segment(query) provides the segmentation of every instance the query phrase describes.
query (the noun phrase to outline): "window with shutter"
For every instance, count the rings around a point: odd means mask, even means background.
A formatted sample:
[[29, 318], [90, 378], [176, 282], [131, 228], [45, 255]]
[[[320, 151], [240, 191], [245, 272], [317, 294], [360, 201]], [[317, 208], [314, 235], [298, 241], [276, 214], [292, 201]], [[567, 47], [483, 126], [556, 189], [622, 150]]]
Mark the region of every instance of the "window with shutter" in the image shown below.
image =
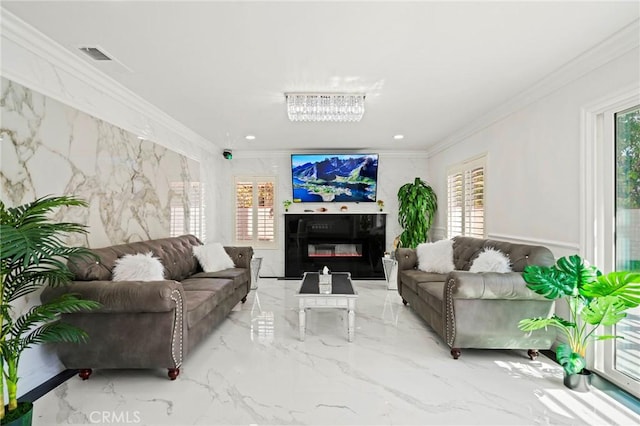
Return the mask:
[[188, 234], [192, 234], [204, 241], [206, 237], [204, 223], [204, 187], [202, 182], [170, 182], [171, 191], [170, 206], [170, 236], [178, 236]]
[[485, 234], [484, 217], [484, 204], [485, 190], [484, 186], [485, 166], [485, 156], [473, 159], [449, 168], [447, 175], [447, 234], [449, 238], [460, 235], [483, 238]]
[[250, 178], [236, 178], [235, 185], [236, 206], [235, 221], [235, 233], [236, 243], [261, 247], [276, 246], [275, 199], [275, 177], [252, 177]]

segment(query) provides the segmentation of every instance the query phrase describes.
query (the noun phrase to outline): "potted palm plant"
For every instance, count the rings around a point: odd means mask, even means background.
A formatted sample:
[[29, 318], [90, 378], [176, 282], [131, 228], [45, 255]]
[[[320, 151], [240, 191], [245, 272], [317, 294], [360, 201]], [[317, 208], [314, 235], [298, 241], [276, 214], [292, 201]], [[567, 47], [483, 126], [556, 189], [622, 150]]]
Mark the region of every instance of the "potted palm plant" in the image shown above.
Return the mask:
[[555, 314], [549, 318], [530, 318], [519, 321], [519, 329], [527, 332], [551, 326], [560, 330], [568, 341], [559, 345], [556, 350], [556, 358], [563, 368], [565, 374], [564, 383], [567, 387], [582, 391], [587, 390], [589, 372], [586, 368], [585, 356], [588, 345], [593, 341], [618, 338], [618, 336], [597, 334], [600, 326], [613, 326], [626, 317], [625, 311], [640, 305], [640, 274], [626, 271], [614, 272], [603, 275], [596, 267], [591, 266], [578, 255], [560, 258], [555, 265], [549, 267], [533, 266], [526, 266], [523, 275], [529, 289], [550, 299], [563, 299], [568, 303], [569, 319], [561, 318]]
[[71, 233], [86, 233], [85, 226], [76, 223], [54, 222], [50, 217], [52, 210], [64, 206], [87, 206], [84, 202], [75, 197], [44, 197], [14, 208], [8, 208], [0, 200], [0, 276], [2, 287], [0, 299], [0, 395], [5, 399], [4, 391], [6, 383], [8, 405], [0, 404], [0, 423], [4, 425], [31, 425], [32, 404], [28, 402], [18, 402], [18, 366], [22, 354], [28, 347], [49, 342], [84, 342], [88, 337], [84, 331], [59, 321], [60, 314], [92, 309], [100, 306], [97, 302], [79, 299], [73, 295], [65, 295], [48, 303], [34, 306], [21, 315], [17, 312], [15, 301], [48, 285], [59, 285], [67, 282], [73, 277], [66, 263], [80, 256], [92, 256], [87, 249], [79, 247], [68, 247], [63, 240]]
[[400, 235], [399, 245], [406, 248], [415, 248], [418, 244], [426, 242], [429, 230], [432, 224], [437, 208], [437, 197], [432, 187], [417, 176], [413, 183], [407, 183], [401, 186], [398, 192], [399, 209], [398, 220], [404, 231]]

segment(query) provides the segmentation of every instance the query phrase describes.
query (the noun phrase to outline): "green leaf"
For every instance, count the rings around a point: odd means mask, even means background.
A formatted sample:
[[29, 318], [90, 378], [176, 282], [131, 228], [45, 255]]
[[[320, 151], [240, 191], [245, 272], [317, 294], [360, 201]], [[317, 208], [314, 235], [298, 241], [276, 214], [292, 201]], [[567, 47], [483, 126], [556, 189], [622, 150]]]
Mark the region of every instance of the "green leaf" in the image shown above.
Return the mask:
[[427, 241], [428, 231], [432, 225], [437, 207], [437, 197], [432, 188], [418, 177], [416, 177], [413, 183], [407, 183], [401, 186], [398, 192], [399, 209], [398, 214], [398, 221], [403, 230], [400, 236], [401, 247], [406, 247], [415, 248], [419, 244]]
[[557, 270], [567, 277], [573, 282], [575, 287], [580, 291], [584, 285], [594, 281], [601, 273], [598, 269], [590, 265], [578, 255], [573, 255], [558, 259], [555, 266]]
[[598, 277], [595, 281], [585, 284], [583, 289], [585, 294], [590, 297], [618, 296], [623, 304], [628, 308], [636, 307], [640, 305], [640, 273], [623, 271], [619, 272], [612, 272]]
[[610, 326], [615, 324], [627, 316], [623, 311], [627, 309], [619, 296], [606, 296], [592, 299], [588, 305], [584, 307], [581, 313], [583, 320], [588, 323], [596, 326], [601, 325]]
[[584, 357], [577, 353], [572, 351], [569, 345], [565, 344], [562, 344], [557, 347], [556, 352], [556, 359], [564, 369], [567, 374], [576, 374], [586, 367]]
[[527, 283], [527, 287], [533, 291], [549, 299], [558, 299], [573, 294], [575, 287], [575, 282], [572, 278], [561, 272], [554, 267], [545, 267], [534, 265], [527, 265], [523, 272], [523, 278]]

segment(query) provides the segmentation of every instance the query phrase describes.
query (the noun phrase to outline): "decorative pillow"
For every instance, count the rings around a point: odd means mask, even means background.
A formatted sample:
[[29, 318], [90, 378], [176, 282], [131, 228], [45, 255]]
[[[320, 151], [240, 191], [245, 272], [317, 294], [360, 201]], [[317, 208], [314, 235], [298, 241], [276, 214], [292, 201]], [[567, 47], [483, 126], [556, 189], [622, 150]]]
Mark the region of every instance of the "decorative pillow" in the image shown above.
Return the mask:
[[505, 254], [500, 251], [493, 248], [488, 247], [483, 250], [473, 262], [469, 270], [471, 272], [493, 272], [506, 273], [512, 271], [511, 267], [510, 260]]
[[205, 272], [215, 272], [231, 268], [235, 268], [234, 262], [227, 253], [221, 243], [211, 243], [193, 247], [193, 252]]
[[436, 242], [419, 244], [416, 250], [418, 261], [418, 269], [427, 272], [431, 272], [445, 274], [454, 270], [455, 268], [453, 260], [453, 240], [441, 240]]
[[117, 260], [114, 268], [112, 272], [112, 281], [157, 281], [164, 280], [164, 267], [158, 258], [154, 257], [152, 251], [145, 254], [141, 253], [133, 255], [125, 255]]

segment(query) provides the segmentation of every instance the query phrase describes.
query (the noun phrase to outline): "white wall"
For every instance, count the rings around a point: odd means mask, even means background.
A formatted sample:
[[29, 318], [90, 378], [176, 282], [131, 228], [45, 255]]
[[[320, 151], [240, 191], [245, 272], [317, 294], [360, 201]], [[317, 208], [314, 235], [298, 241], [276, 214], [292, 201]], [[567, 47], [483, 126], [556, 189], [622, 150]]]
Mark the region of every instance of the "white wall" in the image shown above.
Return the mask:
[[[490, 124], [452, 142], [448, 141], [449, 147], [431, 155], [429, 159], [430, 175], [438, 195], [446, 194], [446, 167], [478, 154], [487, 153], [486, 188], [486, 232], [489, 238], [542, 244], [549, 247], [557, 257], [580, 252], [581, 166], [581, 108], [597, 99], [638, 82], [640, 74], [640, 55], [637, 47], [602, 65]], [[438, 213], [439, 223], [446, 224], [446, 211], [442, 209]]]
[[[279, 246], [276, 250], [256, 249], [256, 255], [263, 258], [260, 276], [276, 276], [280, 277], [284, 275], [284, 209], [282, 205], [283, 200], [292, 198], [291, 171], [290, 153], [256, 152], [245, 152], [234, 154], [233, 160], [225, 161], [224, 167], [227, 178], [225, 185], [220, 187], [221, 193], [221, 206], [226, 206], [220, 212], [220, 241], [232, 243], [234, 227], [234, 195], [233, 188], [235, 176], [278, 176], [277, 206], [277, 219]], [[401, 233], [401, 229], [397, 221], [397, 192], [400, 186], [413, 180], [417, 176], [427, 180], [428, 173], [426, 153], [379, 152], [378, 188], [377, 197], [385, 202], [384, 211], [388, 213], [387, 220], [386, 251], [391, 251], [394, 238]], [[304, 203], [291, 205], [289, 213], [301, 212], [306, 209], [327, 208], [331, 211], [339, 211], [340, 206], [346, 204], [349, 208], [348, 212], [378, 212], [376, 203]]]

